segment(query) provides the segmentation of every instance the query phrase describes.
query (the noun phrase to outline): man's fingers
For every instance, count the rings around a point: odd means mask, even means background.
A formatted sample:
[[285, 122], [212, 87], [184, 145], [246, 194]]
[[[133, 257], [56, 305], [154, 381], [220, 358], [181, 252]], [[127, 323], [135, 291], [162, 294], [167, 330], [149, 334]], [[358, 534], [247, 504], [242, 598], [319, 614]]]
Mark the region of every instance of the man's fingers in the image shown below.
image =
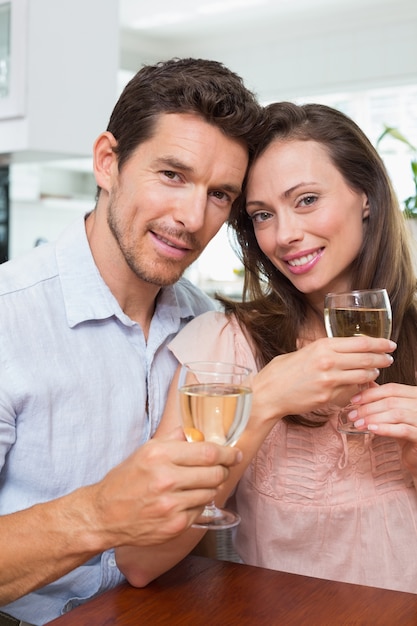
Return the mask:
[[160, 437], [159, 437], [154, 438], [160, 441], [186, 441], [186, 440], [183, 429], [179, 426], [174, 429], [168, 433]]
[[176, 429], [162, 438], [154, 437], [147, 445], [152, 444], [155, 455], [161, 455], [170, 459], [173, 464], [181, 466], [202, 466], [207, 467], [217, 465], [222, 465], [227, 467], [235, 465], [240, 462], [242, 458], [242, 454], [238, 448], [227, 446], [222, 446], [209, 441], [191, 443], [184, 440], [184, 436], [180, 435], [181, 429]]

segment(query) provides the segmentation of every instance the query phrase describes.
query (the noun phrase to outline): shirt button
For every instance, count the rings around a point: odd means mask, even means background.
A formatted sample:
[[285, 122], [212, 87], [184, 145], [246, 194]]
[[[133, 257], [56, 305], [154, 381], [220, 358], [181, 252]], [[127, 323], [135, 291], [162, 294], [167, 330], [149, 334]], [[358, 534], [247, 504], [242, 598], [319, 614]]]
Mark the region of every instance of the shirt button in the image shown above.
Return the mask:
[[109, 561], [109, 565], [112, 567], [115, 567], [116, 565], [116, 561], [114, 557], [110, 557]]

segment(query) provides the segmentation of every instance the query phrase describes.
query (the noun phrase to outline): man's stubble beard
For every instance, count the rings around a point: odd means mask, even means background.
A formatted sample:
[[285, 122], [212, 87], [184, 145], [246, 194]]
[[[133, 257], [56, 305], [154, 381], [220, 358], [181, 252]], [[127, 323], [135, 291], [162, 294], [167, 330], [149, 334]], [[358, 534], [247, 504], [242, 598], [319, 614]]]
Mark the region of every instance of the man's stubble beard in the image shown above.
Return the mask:
[[[118, 220], [117, 209], [117, 196], [114, 200], [110, 198], [107, 210], [107, 223], [117, 245], [126, 263], [131, 270], [140, 280], [159, 287], [164, 287], [169, 286], [175, 283], [180, 279], [184, 272], [195, 259], [194, 259], [184, 267], [178, 267], [177, 262], [165, 259], [159, 263], [154, 263], [151, 268], [147, 266], [146, 255], [133, 245], [129, 245], [129, 233], [127, 228]], [[171, 270], [166, 276], [166, 270], [171, 266]], [[195, 257], [198, 258], [200, 253]]]

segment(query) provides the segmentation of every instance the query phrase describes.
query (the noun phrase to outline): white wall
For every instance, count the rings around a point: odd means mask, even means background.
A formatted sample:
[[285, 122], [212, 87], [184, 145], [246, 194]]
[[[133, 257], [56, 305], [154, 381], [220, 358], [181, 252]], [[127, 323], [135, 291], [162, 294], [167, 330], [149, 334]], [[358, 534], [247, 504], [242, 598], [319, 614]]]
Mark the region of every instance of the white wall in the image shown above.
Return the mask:
[[[243, 76], [247, 85], [254, 90], [262, 101], [294, 99], [322, 94], [363, 90], [380, 87], [413, 84], [417, 85], [417, 2], [413, 0], [376, 0], [362, 9], [360, 2], [342, 9], [339, 0], [334, 0], [325, 13], [309, 10], [290, 18], [271, 19], [267, 25], [254, 21], [249, 30], [233, 31], [214, 27], [207, 38], [185, 36], [175, 40], [122, 33], [121, 67], [134, 72], [143, 64], [174, 56], [198, 56], [220, 60]], [[83, 199], [76, 198], [67, 204], [61, 200], [36, 202], [36, 194], [25, 198], [19, 193], [12, 206], [11, 241], [11, 257], [32, 246], [37, 237], [54, 238], [75, 215], [83, 212], [92, 205], [93, 193]], [[224, 256], [234, 266], [223, 231], [212, 247], [216, 259], [220, 258], [219, 241], [224, 250]], [[205, 254], [200, 263], [201, 272], [205, 277], [211, 261]], [[225, 273], [225, 279], [230, 279], [230, 266]], [[395, 125], [395, 118], [386, 121]]]
[[159, 39], [126, 34], [122, 55], [123, 66], [135, 70], [144, 62], [150, 62], [172, 56], [199, 56], [212, 58], [221, 61], [239, 73], [263, 101], [290, 99], [311, 94], [360, 89], [389, 85], [417, 83], [417, 2], [413, 0], [377, 0], [373, 2], [345, 4], [336, 0], [324, 10], [314, 10], [314, 2], [309, 3], [310, 8], [294, 16], [278, 15], [267, 23], [256, 21], [242, 31], [223, 30], [219, 15], [219, 29], [213, 28], [210, 37], [183, 37], [179, 40]]
[[37, 240], [54, 241], [67, 225], [93, 208], [95, 202], [82, 201], [78, 200], [73, 202], [55, 200], [51, 201], [14, 201], [10, 222], [10, 258], [24, 254], [33, 248]]
[[[90, 174], [62, 164], [61, 168], [45, 160], [53, 158], [61, 161], [70, 157], [90, 157], [94, 140], [106, 126], [118, 94], [119, 49], [118, 0], [29, 0], [19, 0], [17, 40], [25, 55], [24, 71], [18, 76], [24, 83], [24, 107], [19, 114], [0, 119], [0, 160], [2, 164], [11, 161], [10, 194], [11, 200], [9, 257], [12, 258], [29, 250], [38, 238], [54, 239], [75, 216], [91, 209], [94, 204], [95, 187]], [[11, 58], [11, 73], [16, 68]], [[12, 3], [12, 21], [14, 16]]]

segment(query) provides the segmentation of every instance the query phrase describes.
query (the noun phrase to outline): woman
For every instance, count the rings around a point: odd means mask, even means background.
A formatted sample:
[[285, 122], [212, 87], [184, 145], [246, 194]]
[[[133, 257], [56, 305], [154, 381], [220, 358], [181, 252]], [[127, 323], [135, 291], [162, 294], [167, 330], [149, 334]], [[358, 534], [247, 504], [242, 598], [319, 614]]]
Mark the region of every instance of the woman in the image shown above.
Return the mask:
[[[232, 497], [243, 520], [236, 530], [235, 548], [245, 563], [306, 575], [417, 593], [417, 423], [416, 352], [417, 316], [415, 298], [415, 280], [402, 217], [381, 158], [355, 123], [343, 114], [323, 105], [279, 103], [267, 107], [269, 130], [262, 139], [248, 177], [245, 202], [231, 215], [246, 272], [243, 302], [223, 301], [225, 313], [211, 312], [194, 319], [170, 344], [179, 362], [198, 360], [226, 360], [248, 365], [255, 371], [253, 409], [248, 427], [238, 443], [244, 458], [218, 496], [221, 504], [247, 467]], [[390, 295], [393, 313], [393, 341], [366, 337], [327, 338], [322, 318], [325, 293], [384, 286]], [[351, 416], [359, 430], [368, 426], [375, 434], [347, 436], [337, 431], [337, 411], [353, 397], [359, 407]], [[177, 419], [175, 383], [160, 431], [169, 430]], [[359, 386], [372, 382], [369, 388], [359, 394]]]

